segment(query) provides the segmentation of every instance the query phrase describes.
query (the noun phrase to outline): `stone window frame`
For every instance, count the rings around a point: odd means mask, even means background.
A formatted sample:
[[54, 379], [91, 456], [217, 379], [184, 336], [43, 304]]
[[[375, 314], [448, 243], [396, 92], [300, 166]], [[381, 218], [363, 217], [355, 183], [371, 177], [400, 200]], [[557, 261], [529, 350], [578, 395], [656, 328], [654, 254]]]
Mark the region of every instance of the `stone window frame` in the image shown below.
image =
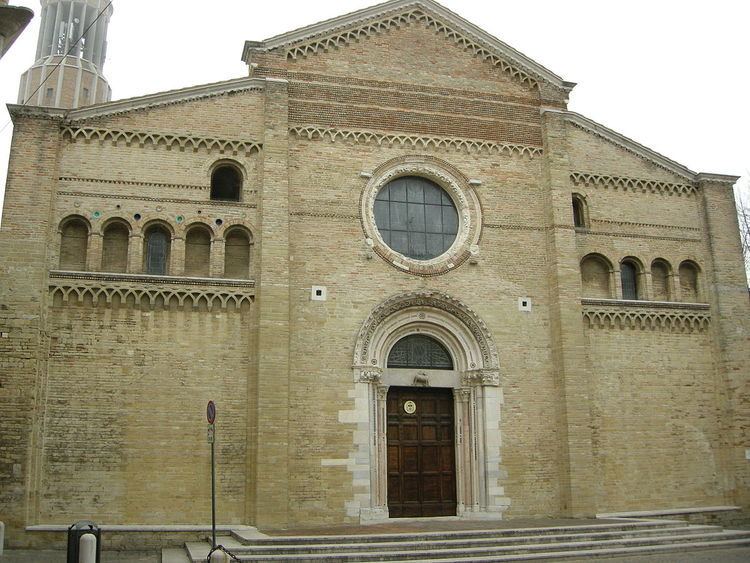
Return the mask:
[[[648, 273], [650, 277], [650, 294], [649, 296], [651, 301], [676, 302], [675, 296], [674, 279], [675, 276], [674, 270], [670, 261], [660, 256], [652, 259]], [[663, 267], [666, 273], [665, 280], [666, 299], [657, 299], [653, 273], [655, 266], [659, 266]]]
[[80, 222], [86, 229], [86, 243], [83, 256], [83, 260], [85, 264], [83, 271], [87, 270], [89, 267], [91, 245], [90, 241], [93, 230], [91, 222], [84, 216], [77, 213], [66, 215], [58, 223], [57, 229], [56, 246], [55, 245], [56, 252], [53, 261], [61, 271], [66, 269], [62, 267], [61, 263], [64, 244], [64, 232], [70, 223]]
[[[702, 277], [702, 269], [698, 262], [692, 258], [688, 258], [680, 260], [676, 272], [677, 279], [675, 281], [680, 288], [680, 302], [701, 303], [706, 299], [703, 291], [704, 287], [704, 283]], [[683, 288], [682, 273], [683, 268], [689, 268], [694, 271], [695, 279], [695, 286], [694, 290], [695, 294], [695, 300], [686, 301]]]
[[579, 192], [573, 192], [571, 198], [571, 203], [573, 215], [574, 228], [578, 230], [587, 230], [590, 224], [589, 221], [588, 202], [586, 196]]
[[[239, 161], [224, 158], [212, 162], [208, 171], [209, 193], [209, 200], [219, 202], [231, 202], [235, 203], [243, 201], [243, 194], [248, 175], [245, 168]], [[213, 194], [214, 188], [214, 174], [220, 169], [226, 167], [232, 168], [239, 175], [240, 184], [237, 191], [237, 199], [215, 198]]]
[[[619, 290], [620, 298], [624, 300], [637, 301], [647, 300], [645, 279], [645, 269], [641, 260], [631, 255], [623, 258], [619, 264], [619, 281], [620, 279]], [[627, 266], [633, 268], [633, 280], [635, 293], [635, 297], [626, 297], [625, 292], [623, 276], [623, 266]]]
[[583, 279], [583, 272], [586, 261], [595, 261], [600, 263], [607, 272], [607, 279], [606, 298], [609, 299], [614, 297], [614, 291], [617, 286], [615, 282], [615, 270], [613, 266], [613, 262], [605, 255], [599, 252], [591, 252], [582, 257], [579, 262], [579, 273], [581, 277], [581, 293], [584, 298], [590, 298], [586, 295], [587, 289]]
[[[425, 156], [409, 156], [391, 160], [378, 167], [372, 174], [363, 190], [360, 202], [362, 223], [366, 243], [377, 254], [395, 268], [414, 275], [427, 276], [444, 274], [457, 268], [471, 257], [477, 255], [482, 223], [481, 205], [477, 194], [466, 176], [448, 163], [436, 158]], [[430, 180], [446, 191], [453, 202], [458, 214], [459, 226], [455, 241], [448, 251], [437, 257], [429, 260], [417, 260], [406, 256], [391, 249], [381, 237], [376, 225], [374, 213], [375, 198], [382, 188], [392, 181], [405, 176], [417, 176]]]

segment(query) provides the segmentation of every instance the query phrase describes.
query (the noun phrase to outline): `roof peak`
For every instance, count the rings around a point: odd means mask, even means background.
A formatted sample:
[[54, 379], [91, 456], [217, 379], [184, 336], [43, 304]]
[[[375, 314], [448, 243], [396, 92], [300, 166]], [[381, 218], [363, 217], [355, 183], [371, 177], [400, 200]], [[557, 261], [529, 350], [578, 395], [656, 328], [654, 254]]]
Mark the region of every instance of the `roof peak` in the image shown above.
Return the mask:
[[363, 34], [367, 35], [371, 31], [376, 31], [375, 24], [382, 21], [395, 26], [405, 23], [403, 16], [422, 14], [432, 23], [439, 22], [440, 26], [462, 45], [473, 50], [478, 56], [495, 61], [499, 59], [517, 69], [523, 81], [531, 83], [543, 82], [569, 93], [576, 84], [564, 80], [558, 75], [452, 11], [433, 0], [391, 0], [382, 3], [271, 37], [261, 41], [245, 41], [242, 59], [249, 64], [251, 53], [285, 48], [289, 57], [305, 56], [327, 47], [343, 45]]

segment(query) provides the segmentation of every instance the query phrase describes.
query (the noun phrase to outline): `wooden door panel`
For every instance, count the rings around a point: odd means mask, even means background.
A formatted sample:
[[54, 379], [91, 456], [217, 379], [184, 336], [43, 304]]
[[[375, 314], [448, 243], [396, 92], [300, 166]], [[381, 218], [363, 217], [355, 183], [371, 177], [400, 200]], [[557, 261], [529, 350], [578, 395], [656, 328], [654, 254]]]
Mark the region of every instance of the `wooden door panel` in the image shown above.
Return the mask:
[[[456, 507], [453, 398], [450, 389], [392, 387], [389, 391], [387, 401], [388, 500], [390, 517], [431, 516], [456, 515]], [[413, 401], [417, 408], [412, 414], [403, 409], [406, 401]]]

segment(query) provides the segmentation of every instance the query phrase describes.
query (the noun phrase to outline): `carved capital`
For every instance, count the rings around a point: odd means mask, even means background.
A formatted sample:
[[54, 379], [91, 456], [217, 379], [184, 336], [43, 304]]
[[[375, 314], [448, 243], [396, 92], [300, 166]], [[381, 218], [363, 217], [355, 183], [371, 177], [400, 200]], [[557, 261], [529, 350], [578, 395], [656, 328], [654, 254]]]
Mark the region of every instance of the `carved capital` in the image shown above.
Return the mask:
[[381, 385], [377, 387], [377, 396], [378, 400], [384, 401], [387, 399], [387, 395], [389, 387], [384, 385]]
[[456, 399], [462, 402], [468, 402], [471, 397], [471, 389], [467, 388], [460, 388], [458, 389], [454, 389], [454, 395]]
[[492, 370], [480, 369], [478, 370], [473, 370], [465, 372], [462, 376], [462, 385], [467, 387], [484, 385], [493, 386], [499, 386], [500, 382], [499, 370]]

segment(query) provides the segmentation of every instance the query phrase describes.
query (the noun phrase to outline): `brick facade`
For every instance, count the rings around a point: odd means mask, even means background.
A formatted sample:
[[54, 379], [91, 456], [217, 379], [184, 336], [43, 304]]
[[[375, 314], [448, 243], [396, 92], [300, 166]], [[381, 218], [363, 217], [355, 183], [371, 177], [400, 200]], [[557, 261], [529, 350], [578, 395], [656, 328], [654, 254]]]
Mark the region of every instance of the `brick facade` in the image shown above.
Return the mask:
[[[748, 507], [748, 339], [750, 314], [729, 177], [693, 172], [565, 108], [569, 84], [498, 43], [468, 35], [461, 21], [430, 0], [394, 0], [308, 37], [303, 30], [246, 47], [249, 78], [69, 111], [13, 106], [14, 132], [0, 243], [0, 354], [0, 405], [4, 414], [0, 439], [0, 503], [13, 546], [44, 542], [25, 526], [68, 523], [83, 517], [109, 524], [199, 524], [210, 519], [209, 462], [204, 412], [207, 399], [217, 401], [219, 521], [273, 528], [360, 521], [384, 517], [378, 426], [382, 392], [405, 376], [384, 366], [390, 334], [418, 330], [444, 340], [459, 367], [450, 375], [429, 373], [438, 386], [453, 387], [466, 442], [456, 456], [461, 473], [459, 511], [463, 517], [582, 516], [603, 512], [725, 505]], [[423, 269], [387, 252], [362, 207], [368, 188], [397, 168], [435, 179], [464, 211], [465, 243]], [[244, 179], [239, 201], [211, 200], [212, 173], [221, 163], [234, 165]], [[168, 232], [169, 256], [164, 276], [145, 275], [144, 260], [151, 228]], [[61, 242], [71, 219], [87, 232], [85, 268], [65, 269], [77, 247]], [[639, 301], [623, 300], [621, 260], [635, 264]], [[251, 257], [245, 277], [232, 267], [236, 240], [249, 240]], [[583, 198], [586, 225], [573, 226], [572, 194]], [[325, 286], [326, 300], [311, 300], [311, 287]], [[519, 311], [519, 299], [530, 301], [531, 311]], [[205, 238], [189, 238], [196, 224]]]

